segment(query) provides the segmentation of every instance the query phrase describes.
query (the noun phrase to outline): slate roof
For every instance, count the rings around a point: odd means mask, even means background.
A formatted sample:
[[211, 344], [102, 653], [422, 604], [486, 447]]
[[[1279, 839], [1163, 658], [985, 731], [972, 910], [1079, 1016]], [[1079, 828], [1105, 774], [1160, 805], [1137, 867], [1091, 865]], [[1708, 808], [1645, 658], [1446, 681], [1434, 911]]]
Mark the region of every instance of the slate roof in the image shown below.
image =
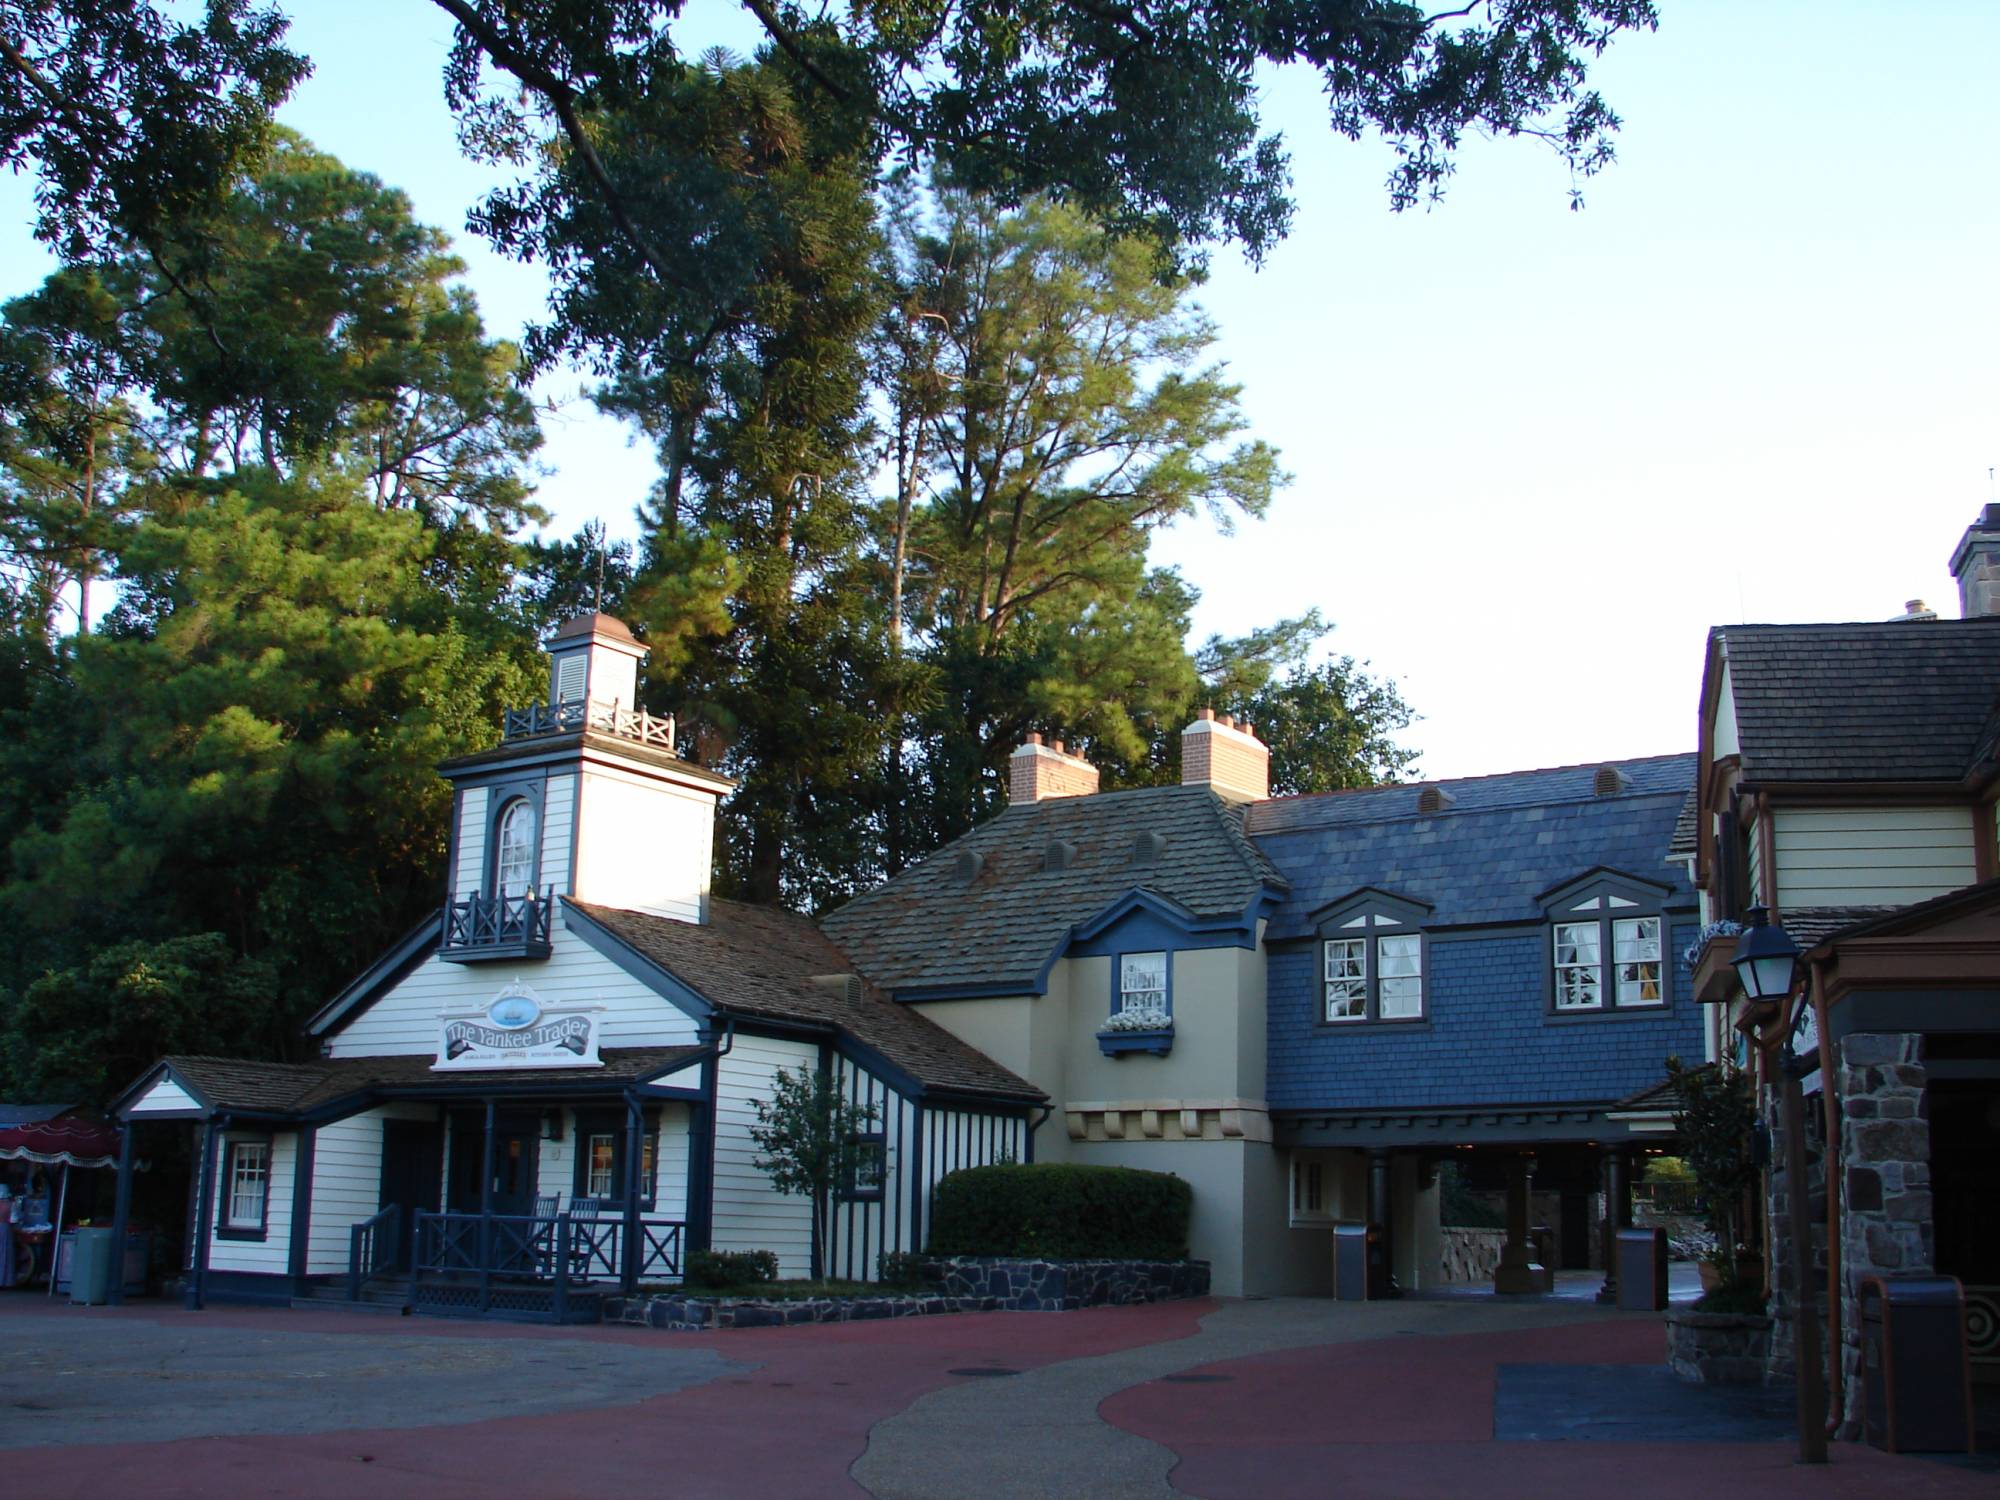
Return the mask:
[[278, 1115], [306, 1114], [323, 1105], [378, 1089], [421, 1088], [473, 1093], [557, 1084], [611, 1091], [670, 1071], [676, 1062], [697, 1054], [699, 1047], [670, 1048], [607, 1048], [600, 1051], [602, 1067], [433, 1071], [431, 1055], [394, 1057], [372, 1056], [291, 1064], [195, 1055], [175, 1055], [162, 1059], [214, 1109]]
[[42, 1123], [56, 1119], [79, 1107], [73, 1103], [43, 1104], [19, 1104], [0, 1101], [0, 1128], [11, 1126]]
[[1746, 777], [1765, 782], [1958, 781], [1973, 767], [1982, 745], [1992, 749], [2000, 700], [2000, 616], [1969, 619], [1802, 625], [1737, 625], [1711, 631], [1726, 656]]
[[700, 925], [581, 902], [570, 903], [649, 960], [661, 966], [726, 1013], [843, 1030], [930, 1088], [1031, 1101], [1045, 1100], [1046, 1094], [916, 1011], [895, 1003], [873, 985], [863, 983], [856, 994], [841, 986], [815, 983], [816, 978], [856, 973], [856, 963], [807, 919], [782, 910], [712, 899], [707, 923]]
[[1856, 924], [1898, 911], [1903, 908], [1892, 905], [1863, 905], [1857, 906], [1810, 907], [1787, 908], [1780, 915], [1779, 924], [1791, 937], [1801, 951], [1809, 950], [1828, 938]]
[[1699, 846], [1699, 796], [1697, 787], [1690, 787], [1680, 809], [1669, 843], [1669, 854], [1676, 857], [1683, 857], [1695, 854]]
[[[895, 990], [967, 984], [1019, 986], [1024, 993], [1038, 988], [1047, 962], [1067, 945], [1072, 931], [1135, 889], [1146, 890], [1200, 917], [1242, 917], [1266, 887], [1283, 890], [1285, 879], [1245, 835], [1243, 809], [1202, 785], [1144, 788], [1015, 804], [945, 848], [827, 916], [822, 927], [874, 983]], [[1058, 839], [1075, 851], [1061, 870], [1044, 869], [1044, 850]], [[1160, 837], [1157, 859], [1135, 864], [1135, 842], [1149, 833]], [[978, 871], [968, 885], [959, 878], [961, 858], [978, 855]]]
[[1266, 940], [1306, 936], [1313, 913], [1363, 888], [1377, 888], [1431, 905], [1427, 928], [1542, 920], [1539, 896], [1553, 887], [1602, 865], [1669, 888], [1669, 906], [1694, 904], [1684, 865], [1668, 861], [1671, 838], [1695, 772], [1694, 754], [1613, 762], [1628, 780], [1621, 792], [1594, 796], [1597, 766], [1550, 769], [1435, 783], [1454, 799], [1437, 814], [1416, 814], [1417, 787], [1402, 786], [1262, 803], [1252, 808], [1248, 827], [1259, 846], [1291, 880], [1291, 894], [1272, 916]]

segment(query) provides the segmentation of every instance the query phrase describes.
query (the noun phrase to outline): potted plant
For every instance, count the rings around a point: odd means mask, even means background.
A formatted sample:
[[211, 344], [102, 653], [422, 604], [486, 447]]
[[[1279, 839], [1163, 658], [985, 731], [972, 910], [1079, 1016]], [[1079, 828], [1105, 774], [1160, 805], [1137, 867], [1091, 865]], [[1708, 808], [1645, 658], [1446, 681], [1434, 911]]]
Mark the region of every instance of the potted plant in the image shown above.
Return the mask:
[[1116, 1057], [1137, 1051], [1165, 1057], [1171, 1050], [1173, 1037], [1173, 1017], [1163, 1006], [1127, 1006], [1112, 1014], [1097, 1034], [1101, 1052], [1107, 1056]]
[[1690, 1308], [1673, 1308], [1667, 1313], [1669, 1362], [1682, 1379], [1709, 1382], [1749, 1382], [1761, 1379], [1771, 1321], [1763, 1315], [1761, 1264], [1743, 1248], [1744, 1203], [1759, 1174], [1756, 1150], [1757, 1108], [1751, 1080], [1740, 1071], [1717, 1063], [1685, 1068], [1678, 1058], [1669, 1058], [1666, 1069], [1682, 1102], [1676, 1116], [1681, 1155], [1698, 1186], [1715, 1247], [1701, 1265], [1704, 1296]]

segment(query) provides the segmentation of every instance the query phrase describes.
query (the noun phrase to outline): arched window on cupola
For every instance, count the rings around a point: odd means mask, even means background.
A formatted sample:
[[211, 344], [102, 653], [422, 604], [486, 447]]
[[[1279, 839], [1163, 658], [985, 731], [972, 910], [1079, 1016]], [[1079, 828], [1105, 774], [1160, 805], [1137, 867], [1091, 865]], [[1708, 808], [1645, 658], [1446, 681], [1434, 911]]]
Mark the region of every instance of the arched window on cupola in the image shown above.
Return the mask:
[[526, 797], [513, 799], [503, 810], [496, 826], [495, 894], [504, 898], [516, 898], [528, 895], [535, 888], [536, 824], [535, 809]]

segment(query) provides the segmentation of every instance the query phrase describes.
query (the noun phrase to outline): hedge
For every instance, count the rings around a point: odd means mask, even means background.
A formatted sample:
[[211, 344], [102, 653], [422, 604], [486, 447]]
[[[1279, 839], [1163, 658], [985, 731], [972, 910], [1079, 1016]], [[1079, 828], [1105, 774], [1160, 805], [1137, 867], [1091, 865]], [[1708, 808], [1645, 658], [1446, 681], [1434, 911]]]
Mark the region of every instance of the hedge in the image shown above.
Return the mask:
[[1192, 1196], [1188, 1183], [1171, 1174], [1120, 1167], [1048, 1163], [988, 1166], [959, 1170], [942, 1178], [935, 1191], [928, 1246], [930, 1255], [1105, 1259], [1170, 1260], [1186, 1257]]

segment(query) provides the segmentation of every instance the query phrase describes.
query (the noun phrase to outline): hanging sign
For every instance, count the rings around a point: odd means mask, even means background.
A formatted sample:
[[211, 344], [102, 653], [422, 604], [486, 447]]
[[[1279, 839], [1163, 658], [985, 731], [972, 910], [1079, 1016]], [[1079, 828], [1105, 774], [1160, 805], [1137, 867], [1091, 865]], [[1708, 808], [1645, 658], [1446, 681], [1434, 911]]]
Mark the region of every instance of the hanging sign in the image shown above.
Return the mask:
[[547, 1009], [530, 989], [516, 982], [500, 992], [481, 1012], [448, 1013], [441, 1017], [441, 1035], [433, 1071], [594, 1067], [602, 1065], [598, 1052], [598, 1007]]

